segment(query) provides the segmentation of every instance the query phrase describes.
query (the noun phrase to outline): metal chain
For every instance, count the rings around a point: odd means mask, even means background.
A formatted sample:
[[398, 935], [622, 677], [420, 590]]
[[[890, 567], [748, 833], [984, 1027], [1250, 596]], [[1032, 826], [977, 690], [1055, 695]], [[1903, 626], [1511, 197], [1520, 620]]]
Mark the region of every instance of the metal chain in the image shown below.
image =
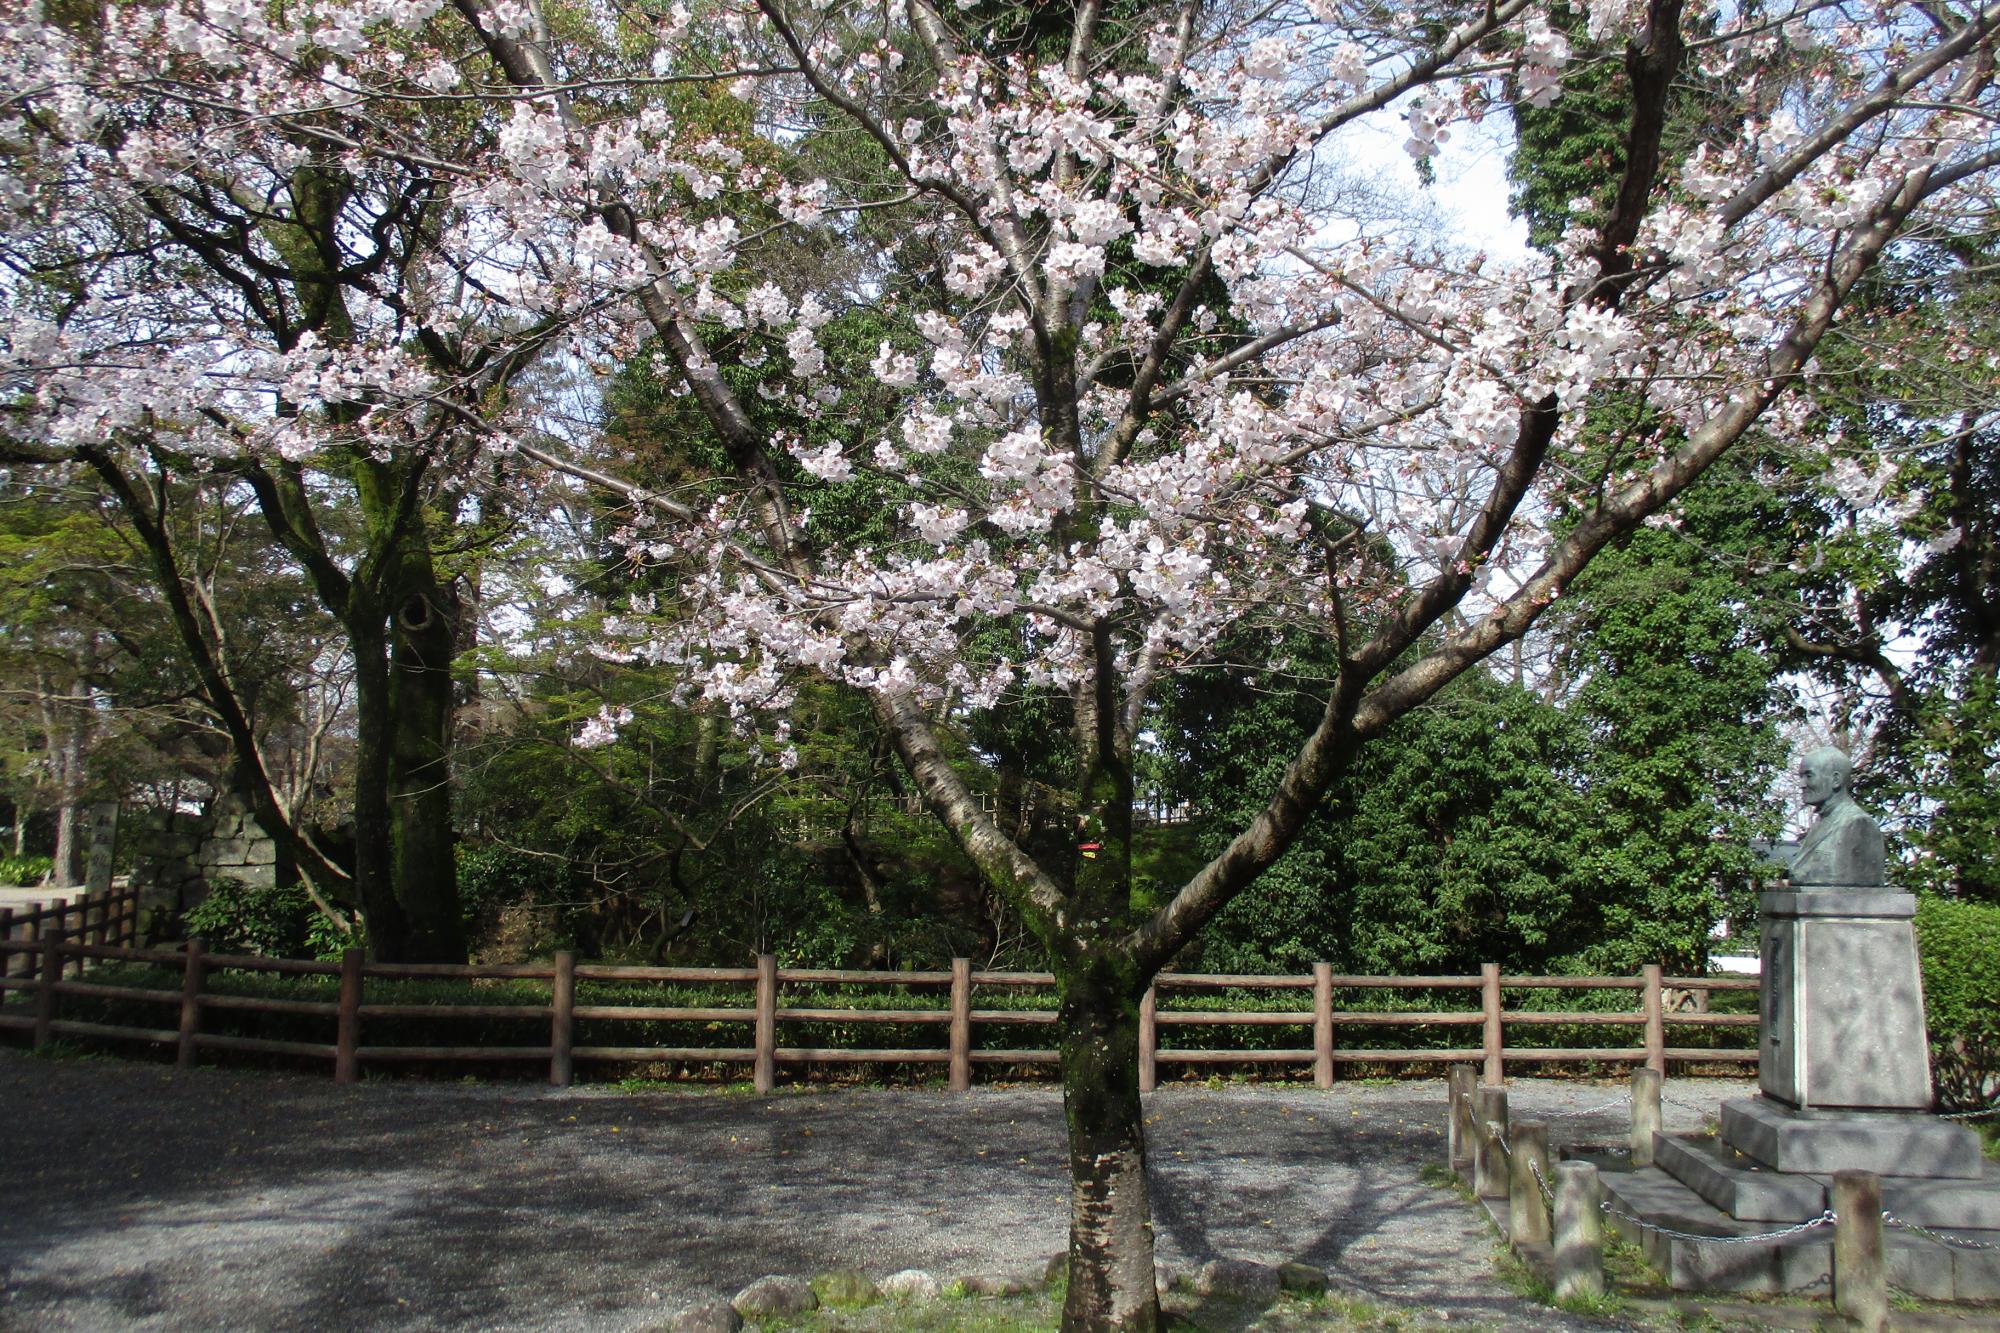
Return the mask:
[[1584, 1117], [1599, 1114], [1629, 1105], [1631, 1099], [1629, 1092], [1614, 1099], [1592, 1106], [1574, 1110], [1544, 1113], [1543, 1120], [1555, 1120]]
[[1530, 1170], [1541, 1193], [1546, 1203], [1553, 1204], [1555, 1197], [1553, 1190], [1543, 1175], [1539, 1162], [1530, 1156], [1528, 1163]]
[[1981, 1251], [2000, 1251], [2000, 1244], [1967, 1240], [1950, 1236], [1927, 1227], [1898, 1218], [1891, 1211], [1884, 1209], [1882, 1215], [1888, 1225], [1910, 1231], [1953, 1248]]
[[1663, 1091], [1661, 1095], [1662, 1101], [1673, 1106], [1705, 1116], [1712, 1116], [1717, 1113], [1714, 1107], [1690, 1103], [1668, 1096]]
[[1977, 1119], [1995, 1116], [2000, 1116], [2000, 1102], [1985, 1108], [1968, 1111], [1945, 1113], [1938, 1113], [1939, 1118], [1949, 1120], [1966, 1120]]
[[1837, 1222], [1836, 1214], [1830, 1209], [1824, 1210], [1820, 1216], [1775, 1231], [1742, 1236], [1729, 1236], [1687, 1232], [1661, 1226], [1614, 1207], [1607, 1199], [1599, 1205], [1605, 1213], [1625, 1220], [1656, 1234], [1684, 1240], [1739, 1245], [1771, 1242]]
[[1502, 1122], [1488, 1119], [1484, 1124], [1487, 1132], [1497, 1140], [1503, 1150], [1511, 1156], [1512, 1150], [1506, 1135], [1506, 1125]]

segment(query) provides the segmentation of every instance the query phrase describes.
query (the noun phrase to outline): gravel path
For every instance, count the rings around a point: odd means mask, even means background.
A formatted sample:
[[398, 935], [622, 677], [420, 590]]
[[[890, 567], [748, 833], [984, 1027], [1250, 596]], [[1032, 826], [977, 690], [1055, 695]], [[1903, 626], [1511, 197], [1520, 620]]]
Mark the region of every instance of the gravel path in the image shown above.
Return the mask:
[[[401, 1082], [338, 1088], [324, 1079], [95, 1060], [49, 1061], [0, 1050], [0, 1329], [646, 1329], [680, 1306], [725, 1297], [763, 1273], [928, 1268], [942, 1277], [1033, 1268], [1063, 1246], [1066, 1196], [1059, 1094], [1048, 1088], [792, 1092], [773, 1097]], [[1515, 1299], [1491, 1277], [1492, 1240], [1484, 1222], [1450, 1191], [1419, 1183], [1420, 1166], [1443, 1158], [1441, 1083], [1169, 1090], [1146, 1103], [1160, 1258], [1177, 1265], [1223, 1257], [1319, 1264], [1357, 1292], [1451, 1322], [1512, 1329], [1580, 1327]], [[1516, 1116], [1587, 1107], [1616, 1098], [1618, 1088], [1522, 1079], [1511, 1087]], [[1674, 1082], [1668, 1127], [1687, 1128], [1743, 1084]], [[1554, 1122], [1555, 1141], [1610, 1140], [1622, 1133], [1622, 1111]]]

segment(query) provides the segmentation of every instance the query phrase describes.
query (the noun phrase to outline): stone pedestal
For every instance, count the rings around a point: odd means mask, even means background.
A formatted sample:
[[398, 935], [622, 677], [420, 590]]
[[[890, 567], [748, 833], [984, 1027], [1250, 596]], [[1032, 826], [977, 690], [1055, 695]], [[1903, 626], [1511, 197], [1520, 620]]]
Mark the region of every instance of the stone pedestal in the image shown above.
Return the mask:
[[1890, 1280], [1903, 1289], [1937, 1299], [1988, 1300], [2000, 1292], [2000, 1183], [2000, 1165], [1985, 1160], [1975, 1131], [1929, 1114], [1932, 1093], [1921, 982], [1913, 928], [1915, 897], [1887, 888], [1816, 888], [1762, 894], [1762, 1042], [1758, 1096], [1724, 1103], [1719, 1138], [1655, 1138], [1655, 1167], [1604, 1175], [1612, 1205], [1643, 1224], [1619, 1223], [1679, 1288], [1779, 1292], [1822, 1280], [1831, 1270], [1830, 1228], [1800, 1231], [1779, 1242], [1735, 1244], [1730, 1238], [1767, 1232], [1817, 1217], [1830, 1203], [1833, 1172], [1854, 1168], [1881, 1176], [1884, 1206], [1899, 1219], [1969, 1245], [1958, 1246], [1898, 1227], [1887, 1233]]
[[1764, 893], [1761, 900], [1763, 980], [1760, 1088], [1767, 1098], [1799, 1110], [1928, 1111], [1932, 1099], [1921, 981], [1913, 927], [1915, 896], [1887, 889], [1819, 888]]

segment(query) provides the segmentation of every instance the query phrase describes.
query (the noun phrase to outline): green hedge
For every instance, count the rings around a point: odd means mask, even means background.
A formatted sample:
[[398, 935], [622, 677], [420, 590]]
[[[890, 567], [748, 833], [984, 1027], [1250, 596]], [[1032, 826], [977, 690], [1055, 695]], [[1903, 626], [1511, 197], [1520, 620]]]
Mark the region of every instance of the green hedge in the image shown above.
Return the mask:
[[1919, 901], [1916, 923], [1938, 1100], [1945, 1109], [1970, 1109], [2000, 1102], [2000, 906], [1924, 896]]
[[1988, 1024], [2000, 1013], [2000, 906], [1925, 896], [1919, 900], [1916, 923], [1925, 991], [1926, 1013], [1933, 1042], [1946, 1041]]

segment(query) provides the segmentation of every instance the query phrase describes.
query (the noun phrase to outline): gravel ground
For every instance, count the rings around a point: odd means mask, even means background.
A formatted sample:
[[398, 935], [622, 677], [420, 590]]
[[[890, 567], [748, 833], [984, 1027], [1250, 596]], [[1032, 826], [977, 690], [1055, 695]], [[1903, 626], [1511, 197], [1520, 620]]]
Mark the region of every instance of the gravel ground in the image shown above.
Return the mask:
[[[1064, 1245], [1066, 1193], [1059, 1094], [1047, 1087], [977, 1089], [970, 1094], [862, 1089], [745, 1095], [381, 1082], [340, 1089], [324, 1079], [95, 1060], [44, 1060], [0, 1050], [0, 1329], [645, 1329], [684, 1305], [724, 1298], [760, 1275], [856, 1268], [876, 1276], [911, 1266], [950, 1276], [1033, 1269]], [[1373, 1086], [1168, 1088], [1146, 1103], [1159, 1257], [1178, 1265], [1222, 1257], [1318, 1264], [1355, 1293], [1439, 1320], [1507, 1329], [1589, 1327], [1517, 1300], [1493, 1277], [1488, 1226], [1450, 1190], [1419, 1183], [1421, 1165], [1442, 1160], [1443, 1086], [1427, 1081]], [[1598, 1106], [1617, 1097], [1618, 1087], [1522, 1079], [1510, 1086], [1516, 1117]], [[1667, 1126], [1686, 1129], [1745, 1084], [1672, 1082]], [[1609, 1141], [1623, 1133], [1622, 1109], [1552, 1122], [1556, 1142]]]

